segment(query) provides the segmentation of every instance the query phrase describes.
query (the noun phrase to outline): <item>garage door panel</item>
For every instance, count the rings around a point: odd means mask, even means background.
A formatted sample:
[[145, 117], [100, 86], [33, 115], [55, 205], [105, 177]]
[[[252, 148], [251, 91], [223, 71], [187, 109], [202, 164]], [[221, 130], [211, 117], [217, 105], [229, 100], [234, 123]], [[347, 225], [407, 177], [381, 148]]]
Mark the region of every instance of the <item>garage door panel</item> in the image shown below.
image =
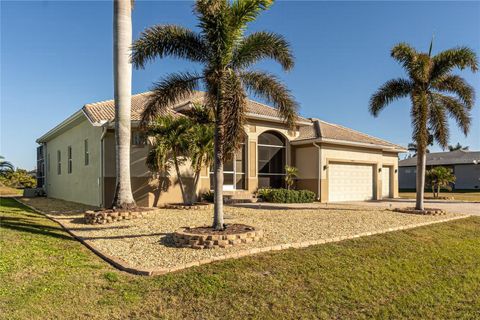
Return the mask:
[[345, 164], [336, 163], [329, 165], [329, 202], [342, 201], [360, 201], [373, 199], [373, 165]]

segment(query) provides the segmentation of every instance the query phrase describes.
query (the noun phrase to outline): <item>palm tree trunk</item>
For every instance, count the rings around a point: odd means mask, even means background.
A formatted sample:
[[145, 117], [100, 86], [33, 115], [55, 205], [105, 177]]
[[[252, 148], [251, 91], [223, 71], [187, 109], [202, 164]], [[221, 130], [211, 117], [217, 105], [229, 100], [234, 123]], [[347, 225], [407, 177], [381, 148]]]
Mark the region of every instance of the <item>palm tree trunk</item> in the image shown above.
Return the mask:
[[194, 179], [193, 188], [190, 200], [192, 204], [196, 202], [197, 200], [197, 189], [200, 177], [201, 171], [196, 171], [194, 175]]
[[224, 221], [223, 216], [223, 182], [224, 178], [223, 169], [223, 160], [221, 154], [222, 149], [221, 142], [219, 135], [219, 128], [215, 128], [214, 143], [214, 148], [215, 152], [214, 159], [214, 178], [215, 182], [214, 191], [214, 219], [213, 228], [216, 230], [223, 230]]
[[173, 157], [176, 173], [177, 173], [177, 177], [181, 191], [183, 202], [184, 204], [188, 204], [188, 200], [187, 200], [181, 175], [176, 152], [173, 152]]
[[114, 87], [115, 109], [115, 129], [116, 151], [116, 186], [113, 200], [112, 207], [126, 209], [132, 208], [136, 206], [131, 189], [130, 166], [131, 110], [131, 89], [132, 67], [130, 60], [130, 50], [132, 43], [131, 0], [114, 0], [114, 37], [113, 41], [114, 45]]
[[426, 160], [426, 153], [424, 148], [419, 148], [417, 155], [417, 161], [416, 184], [416, 210], [424, 210], [424, 192], [425, 182]]

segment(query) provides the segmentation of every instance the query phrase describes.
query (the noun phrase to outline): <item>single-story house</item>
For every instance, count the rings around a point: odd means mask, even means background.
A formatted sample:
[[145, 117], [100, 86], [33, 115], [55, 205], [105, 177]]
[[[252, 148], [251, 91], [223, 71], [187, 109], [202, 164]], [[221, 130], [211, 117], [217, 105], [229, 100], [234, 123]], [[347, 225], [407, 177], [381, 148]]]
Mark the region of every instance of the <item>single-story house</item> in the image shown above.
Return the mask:
[[[471, 190], [480, 189], [480, 151], [455, 150], [457, 151], [429, 153], [426, 156], [426, 165], [427, 169], [439, 166], [450, 168], [457, 179], [453, 185], [453, 189], [460, 190]], [[417, 158], [416, 156], [399, 161], [399, 188], [407, 190], [408, 189], [416, 189], [416, 167]]]
[[[286, 164], [297, 167], [299, 172], [295, 188], [311, 190], [316, 193], [318, 200], [324, 202], [377, 199], [398, 196], [398, 153], [406, 151], [403, 147], [342, 126], [315, 119], [299, 117], [293, 130], [289, 129], [282, 121], [277, 110], [264, 104], [249, 100], [245, 128], [247, 135], [241, 149], [224, 166], [224, 189], [226, 195], [242, 197], [250, 195], [261, 187], [283, 187]], [[49, 197], [104, 207], [111, 203], [114, 191], [115, 175], [114, 100], [86, 104], [71, 116], [36, 140], [40, 145], [38, 153], [39, 181]], [[145, 164], [149, 140], [143, 138], [138, 126], [149, 92], [132, 95], [131, 181], [134, 197], [140, 206], [156, 206], [170, 202], [181, 202], [181, 195], [175, 174], [171, 173], [170, 184], [154, 179]], [[203, 103], [204, 92], [196, 92], [192, 97], [170, 108], [169, 112], [180, 113], [197, 103]], [[211, 189], [211, 174], [206, 167], [202, 172], [197, 191], [198, 195]], [[182, 169], [182, 177], [192, 177], [193, 172], [186, 164]]]

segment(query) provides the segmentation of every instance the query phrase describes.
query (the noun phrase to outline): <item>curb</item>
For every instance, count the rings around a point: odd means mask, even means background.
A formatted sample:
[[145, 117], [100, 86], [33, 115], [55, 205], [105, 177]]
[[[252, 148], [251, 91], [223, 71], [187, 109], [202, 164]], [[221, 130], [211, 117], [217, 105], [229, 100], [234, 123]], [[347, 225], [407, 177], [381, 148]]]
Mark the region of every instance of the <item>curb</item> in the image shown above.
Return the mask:
[[278, 251], [293, 248], [305, 248], [310, 246], [337, 242], [375, 235], [410, 229], [468, 218], [471, 215], [465, 215], [446, 218], [434, 221], [423, 222], [375, 231], [369, 232], [365, 232], [347, 236], [340, 236], [331, 238], [276, 245], [258, 248], [253, 248], [232, 253], [196, 261], [173, 267], [167, 268], [147, 269], [137, 268], [130, 265], [125, 261], [105, 254], [94, 246], [92, 241], [84, 239], [76, 235], [62, 224], [60, 221], [45, 213], [25, 203], [17, 198], [13, 198], [19, 203], [36, 212], [46, 217], [52, 221], [58, 224], [71, 236], [83, 244], [99, 257], [113, 266], [118, 269], [135, 275], [152, 276], [165, 274], [182, 270], [192, 267], [229, 259], [236, 259], [248, 256], [271, 251]]

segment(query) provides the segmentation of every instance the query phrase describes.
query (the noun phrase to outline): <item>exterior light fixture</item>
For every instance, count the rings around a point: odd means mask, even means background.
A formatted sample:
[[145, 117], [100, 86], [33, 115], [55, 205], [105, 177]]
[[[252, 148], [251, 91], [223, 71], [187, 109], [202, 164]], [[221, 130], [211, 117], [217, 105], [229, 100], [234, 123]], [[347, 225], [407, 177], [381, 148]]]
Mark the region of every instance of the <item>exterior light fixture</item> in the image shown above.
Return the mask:
[[379, 167], [378, 172], [382, 172], [382, 168], [380, 168]]
[[398, 169], [395, 169], [394, 172], [397, 173], [398, 171]]
[[329, 169], [328, 168], [328, 165], [324, 165], [323, 168], [325, 170]]

